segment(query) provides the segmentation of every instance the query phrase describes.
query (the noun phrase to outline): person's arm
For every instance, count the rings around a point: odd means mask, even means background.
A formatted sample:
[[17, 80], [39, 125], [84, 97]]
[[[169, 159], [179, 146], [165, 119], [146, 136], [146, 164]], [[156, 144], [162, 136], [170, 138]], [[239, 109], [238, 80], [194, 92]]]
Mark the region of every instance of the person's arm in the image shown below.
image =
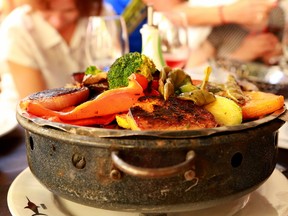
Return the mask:
[[31, 68], [15, 63], [8, 61], [8, 66], [11, 73], [17, 90], [19, 95], [20, 100], [21, 99], [33, 93], [46, 89], [46, 84], [44, 79], [40, 71], [35, 69]]
[[228, 58], [235, 59], [241, 61], [252, 61], [258, 58], [261, 58], [267, 55], [267, 57], [272, 58], [270, 57], [274, 56], [274, 51], [276, 56], [276, 54], [279, 54], [275, 50], [278, 45], [279, 42], [276, 36], [270, 33], [263, 33], [259, 34], [251, 34], [245, 37], [238, 48], [233, 52], [227, 56]]
[[257, 25], [262, 22], [263, 22], [263, 20], [267, 19], [271, 10], [277, 6], [278, 2], [277, 0], [252, 0], [254, 1], [248, 0], [239, 0], [232, 4], [224, 6], [223, 7], [223, 14], [224, 18], [227, 23], [235, 23], [243, 25]]
[[191, 68], [196, 67], [205, 63], [211, 58], [215, 56], [216, 52], [216, 50], [209, 41], [204, 41], [199, 48], [192, 50], [186, 65], [185, 67], [187, 68]]
[[184, 0], [168, 0], [170, 1], [162, 0], [142, 0], [148, 5], [152, 5], [153, 7], [156, 11], [179, 11], [185, 13], [187, 16], [189, 25], [216, 25], [221, 23], [221, 20], [219, 16], [219, 11], [218, 7], [207, 7], [191, 6], [188, 1]]
[[232, 4], [227, 5], [213, 6], [194, 6], [190, 5], [188, 1], [182, 0], [173, 0], [169, 1], [163, 0], [142, 0], [147, 4], [153, 5], [154, 9], [160, 11], [179, 11], [184, 12], [187, 16], [189, 25], [212, 25], [212, 26], [229, 23], [236, 23], [246, 25], [253, 25], [257, 24], [267, 17], [269, 12], [276, 4], [276, 0], [240, 0]]

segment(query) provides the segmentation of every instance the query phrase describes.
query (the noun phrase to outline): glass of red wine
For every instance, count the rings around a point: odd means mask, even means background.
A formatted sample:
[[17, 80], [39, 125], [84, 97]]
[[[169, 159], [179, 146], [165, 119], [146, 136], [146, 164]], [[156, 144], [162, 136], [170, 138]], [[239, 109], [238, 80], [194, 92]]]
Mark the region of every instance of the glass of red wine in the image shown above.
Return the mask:
[[159, 27], [158, 28], [161, 40], [161, 45], [163, 56], [167, 66], [169, 66], [172, 68], [184, 68], [188, 59], [190, 51], [188, 41], [188, 27], [187, 18], [185, 14], [181, 12], [155, 12], [153, 16], [153, 24]]

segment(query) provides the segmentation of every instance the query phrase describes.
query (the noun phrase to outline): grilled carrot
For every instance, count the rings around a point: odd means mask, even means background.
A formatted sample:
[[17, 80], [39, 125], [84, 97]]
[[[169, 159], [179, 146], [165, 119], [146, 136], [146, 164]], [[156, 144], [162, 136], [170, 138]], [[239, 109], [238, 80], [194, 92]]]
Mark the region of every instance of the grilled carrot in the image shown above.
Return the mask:
[[244, 92], [248, 99], [248, 101], [242, 106], [242, 110], [243, 120], [254, 119], [260, 118], [277, 110], [283, 107], [284, 105], [284, 97], [280, 95], [275, 95], [275, 94], [257, 91], [252, 91], [250, 92]]

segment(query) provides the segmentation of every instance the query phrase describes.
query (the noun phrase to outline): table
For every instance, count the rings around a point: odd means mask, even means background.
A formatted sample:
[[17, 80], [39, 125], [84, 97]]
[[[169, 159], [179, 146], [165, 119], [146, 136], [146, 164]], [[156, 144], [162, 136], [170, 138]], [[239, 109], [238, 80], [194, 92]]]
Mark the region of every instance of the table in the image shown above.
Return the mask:
[[[1, 216], [11, 216], [7, 204], [7, 194], [10, 186], [13, 181], [17, 176], [20, 173], [28, 166], [27, 162], [26, 153], [24, 131], [20, 126], [16, 126], [18, 127], [10, 133], [0, 138], [0, 212]], [[288, 149], [279, 149], [278, 162], [277, 166], [281, 169], [283, 169], [283, 172], [288, 179]]]
[[0, 211], [1, 216], [11, 216], [7, 204], [7, 196], [8, 190], [11, 184], [18, 174], [24, 170], [28, 165], [26, 155], [26, 151], [24, 134], [24, 130], [18, 125], [15, 130], [8, 134], [0, 138]]

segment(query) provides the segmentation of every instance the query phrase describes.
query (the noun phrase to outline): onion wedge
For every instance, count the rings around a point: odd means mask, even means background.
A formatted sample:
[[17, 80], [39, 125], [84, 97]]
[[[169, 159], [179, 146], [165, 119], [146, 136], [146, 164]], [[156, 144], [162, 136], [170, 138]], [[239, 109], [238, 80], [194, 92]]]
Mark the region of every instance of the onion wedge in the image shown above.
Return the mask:
[[86, 87], [82, 87], [80, 88], [62, 88], [50, 89], [35, 93], [26, 98], [21, 101], [22, 105], [21, 107], [24, 108], [26, 107], [25, 103], [26, 104], [31, 102], [40, 104], [42, 106], [50, 110], [59, 111], [65, 109], [65, 108], [77, 105], [87, 100], [89, 96], [89, 89]]

